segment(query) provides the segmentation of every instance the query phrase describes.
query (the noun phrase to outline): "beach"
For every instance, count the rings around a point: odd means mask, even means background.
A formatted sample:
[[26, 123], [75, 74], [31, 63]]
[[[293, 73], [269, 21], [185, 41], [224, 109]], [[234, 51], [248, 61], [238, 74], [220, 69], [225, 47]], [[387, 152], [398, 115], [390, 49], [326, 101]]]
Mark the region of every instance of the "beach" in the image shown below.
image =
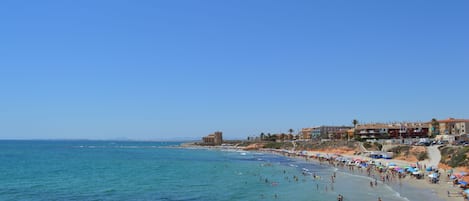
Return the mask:
[[[397, 191], [400, 192], [407, 187], [412, 187], [423, 190], [421, 192], [417, 191], [410, 191], [405, 193], [410, 194], [415, 194], [409, 196], [415, 197], [419, 197], [422, 192], [429, 194], [430, 194], [436, 198], [433, 200], [454, 201], [463, 201], [462, 190], [458, 185], [454, 185], [452, 181], [448, 176], [445, 169], [439, 169], [441, 176], [439, 182], [435, 183], [431, 183], [428, 177], [428, 173], [423, 173], [424, 175], [422, 179], [417, 179], [407, 175], [407, 176], [396, 181], [385, 183]], [[303, 155], [293, 154], [285, 149], [280, 151], [274, 151], [287, 157], [291, 157], [301, 159], [312, 162], [319, 162], [323, 164], [327, 164], [333, 167], [338, 167], [340, 162], [324, 160], [327, 157], [338, 156], [346, 158], [350, 158], [363, 161], [371, 161], [385, 165], [388, 164], [396, 164], [403, 167], [408, 166], [415, 165], [415, 163], [403, 160], [389, 159], [373, 159], [369, 157], [358, 155], [352, 155], [349, 153], [325, 152], [321, 151], [309, 151]], [[357, 171], [353, 171], [352, 174], [365, 175], [363, 172]], [[347, 166], [342, 166], [342, 170], [346, 170]], [[422, 167], [427, 164], [423, 163], [419, 163]], [[263, 150], [268, 152], [272, 152], [272, 150]], [[319, 156], [322, 156], [322, 160]]]

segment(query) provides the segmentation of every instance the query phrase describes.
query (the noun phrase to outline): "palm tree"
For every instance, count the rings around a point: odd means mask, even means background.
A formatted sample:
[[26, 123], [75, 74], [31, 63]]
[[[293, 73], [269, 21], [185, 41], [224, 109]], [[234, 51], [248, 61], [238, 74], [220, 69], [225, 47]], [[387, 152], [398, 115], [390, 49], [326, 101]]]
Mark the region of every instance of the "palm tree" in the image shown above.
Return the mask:
[[260, 135], [260, 140], [263, 141], [265, 137], [265, 134], [262, 132]]
[[294, 136], [291, 134], [295, 131], [291, 128], [289, 130], [288, 129], [289, 135]]
[[439, 134], [439, 123], [436, 118], [432, 118], [431, 122], [432, 130], [432, 137], [434, 137]]
[[[354, 133], [353, 132], [355, 138], [356, 134], [356, 128], [359, 122], [357, 119], [353, 119], [352, 122], [352, 123], [354, 126], [354, 131], [353, 129]], [[349, 142], [349, 136], [347, 132], [347, 137]]]

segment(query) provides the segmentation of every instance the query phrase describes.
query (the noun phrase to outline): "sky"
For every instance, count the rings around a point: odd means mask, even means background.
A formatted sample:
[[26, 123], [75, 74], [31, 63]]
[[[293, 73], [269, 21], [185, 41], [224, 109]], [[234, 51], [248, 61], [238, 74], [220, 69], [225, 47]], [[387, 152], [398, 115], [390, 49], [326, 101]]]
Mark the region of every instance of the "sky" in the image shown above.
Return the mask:
[[6, 0], [0, 2], [0, 139], [137, 139], [141, 140], [198, 138], [216, 131], [222, 131], [225, 138], [234, 139], [266, 133], [287, 133], [290, 128], [297, 131], [302, 128], [323, 125], [351, 125], [354, 118], [360, 122], [429, 121], [433, 118], [469, 118], [469, 1], [462, 0], [448, 1], [386, 1], [312, 0], [285, 1], [271, 0], [235, 1], [183, 0], [169, 1], [73, 0], [41, 1]]

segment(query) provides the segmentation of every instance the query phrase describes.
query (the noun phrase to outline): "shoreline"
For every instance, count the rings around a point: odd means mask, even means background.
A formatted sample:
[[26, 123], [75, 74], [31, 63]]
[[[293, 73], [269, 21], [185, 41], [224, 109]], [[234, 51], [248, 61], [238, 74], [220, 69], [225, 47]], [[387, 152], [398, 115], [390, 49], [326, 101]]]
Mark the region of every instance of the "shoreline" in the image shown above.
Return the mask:
[[[399, 180], [399, 183], [392, 182], [390, 183], [384, 183], [388, 186], [402, 197], [411, 197], [413, 201], [420, 201], [415, 199], [422, 193], [429, 193], [438, 199], [434, 201], [463, 201], [464, 199], [461, 194], [462, 190], [458, 186], [454, 186], [443, 170], [439, 169], [442, 173], [439, 182], [435, 184], [428, 181], [428, 175], [426, 175], [421, 179], [412, 178], [411, 176], [407, 176]], [[411, 162], [393, 159], [373, 159], [369, 157], [359, 155], [337, 154], [328, 152], [316, 151], [307, 151], [305, 155], [298, 155], [287, 150], [279, 149], [268, 149], [246, 150], [241, 147], [229, 146], [198, 146], [193, 144], [189, 145], [186, 144], [180, 148], [218, 150], [230, 150], [248, 152], [254, 152], [267, 153], [304, 161], [304, 162], [309, 163], [314, 162], [322, 165], [326, 165], [331, 168], [337, 168], [346, 173], [358, 176], [364, 176], [372, 179], [374, 178], [362, 173], [347, 171], [347, 166], [338, 167], [333, 160], [332, 163], [327, 163], [315, 156], [320, 155], [324, 155], [329, 156], [338, 155], [349, 158], [357, 158], [363, 161], [374, 161], [382, 164], [395, 163], [402, 166], [408, 166], [412, 164]], [[403, 189], [408, 190], [408, 188], [416, 189], [416, 191], [408, 192], [407, 191], [403, 192]], [[419, 190], [424, 192], [418, 192]]]
[[[412, 178], [408, 176], [399, 180], [400, 184], [398, 183], [384, 183], [402, 196], [402, 189], [406, 189], [406, 187], [427, 191], [426, 193], [430, 193], [436, 196], [438, 200], [436, 201], [465, 201], [461, 193], [462, 191], [458, 186], [454, 186], [444, 171], [439, 182], [435, 184], [433, 184], [428, 181], [428, 176], [421, 179]], [[308, 154], [305, 156], [291, 155], [287, 150], [281, 150], [261, 149], [257, 151], [274, 154], [290, 158], [298, 159], [308, 163], [314, 162], [318, 162], [331, 168], [337, 168], [342, 171], [346, 173], [355, 175], [360, 176], [364, 176], [373, 179], [373, 178], [365, 174], [361, 174], [356, 172], [350, 172], [344, 167], [340, 167], [333, 165], [329, 163], [321, 162], [318, 158], [314, 157], [318, 154], [329, 155], [339, 155], [351, 158], [359, 158], [365, 161], [376, 161], [382, 163], [394, 163], [402, 165], [411, 165], [411, 162], [393, 159], [372, 159], [368, 157], [356, 155], [338, 154], [326, 152], [316, 151], [308, 151]], [[404, 192], [405, 197], [419, 197], [420, 192], [413, 191], [415, 192]], [[412, 201], [419, 201], [421, 200], [416, 200], [412, 199]]]

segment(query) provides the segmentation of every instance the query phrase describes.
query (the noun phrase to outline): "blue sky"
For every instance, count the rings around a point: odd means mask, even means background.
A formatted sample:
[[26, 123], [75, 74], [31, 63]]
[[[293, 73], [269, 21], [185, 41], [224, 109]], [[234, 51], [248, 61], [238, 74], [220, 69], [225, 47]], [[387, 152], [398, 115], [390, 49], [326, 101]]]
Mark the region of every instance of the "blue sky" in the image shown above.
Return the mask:
[[223, 131], [226, 138], [240, 138], [265, 132], [273, 133], [319, 125], [350, 125], [353, 118], [362, 122], [397, 121], [426, 121], [432, 118], [469, 118], [469, 25], [469, 1], [207, 1], [16, 1], [0, 1], [0, 139], [113, 139], [117, 138], [154, 139], [203, 136], [217, 130]]

